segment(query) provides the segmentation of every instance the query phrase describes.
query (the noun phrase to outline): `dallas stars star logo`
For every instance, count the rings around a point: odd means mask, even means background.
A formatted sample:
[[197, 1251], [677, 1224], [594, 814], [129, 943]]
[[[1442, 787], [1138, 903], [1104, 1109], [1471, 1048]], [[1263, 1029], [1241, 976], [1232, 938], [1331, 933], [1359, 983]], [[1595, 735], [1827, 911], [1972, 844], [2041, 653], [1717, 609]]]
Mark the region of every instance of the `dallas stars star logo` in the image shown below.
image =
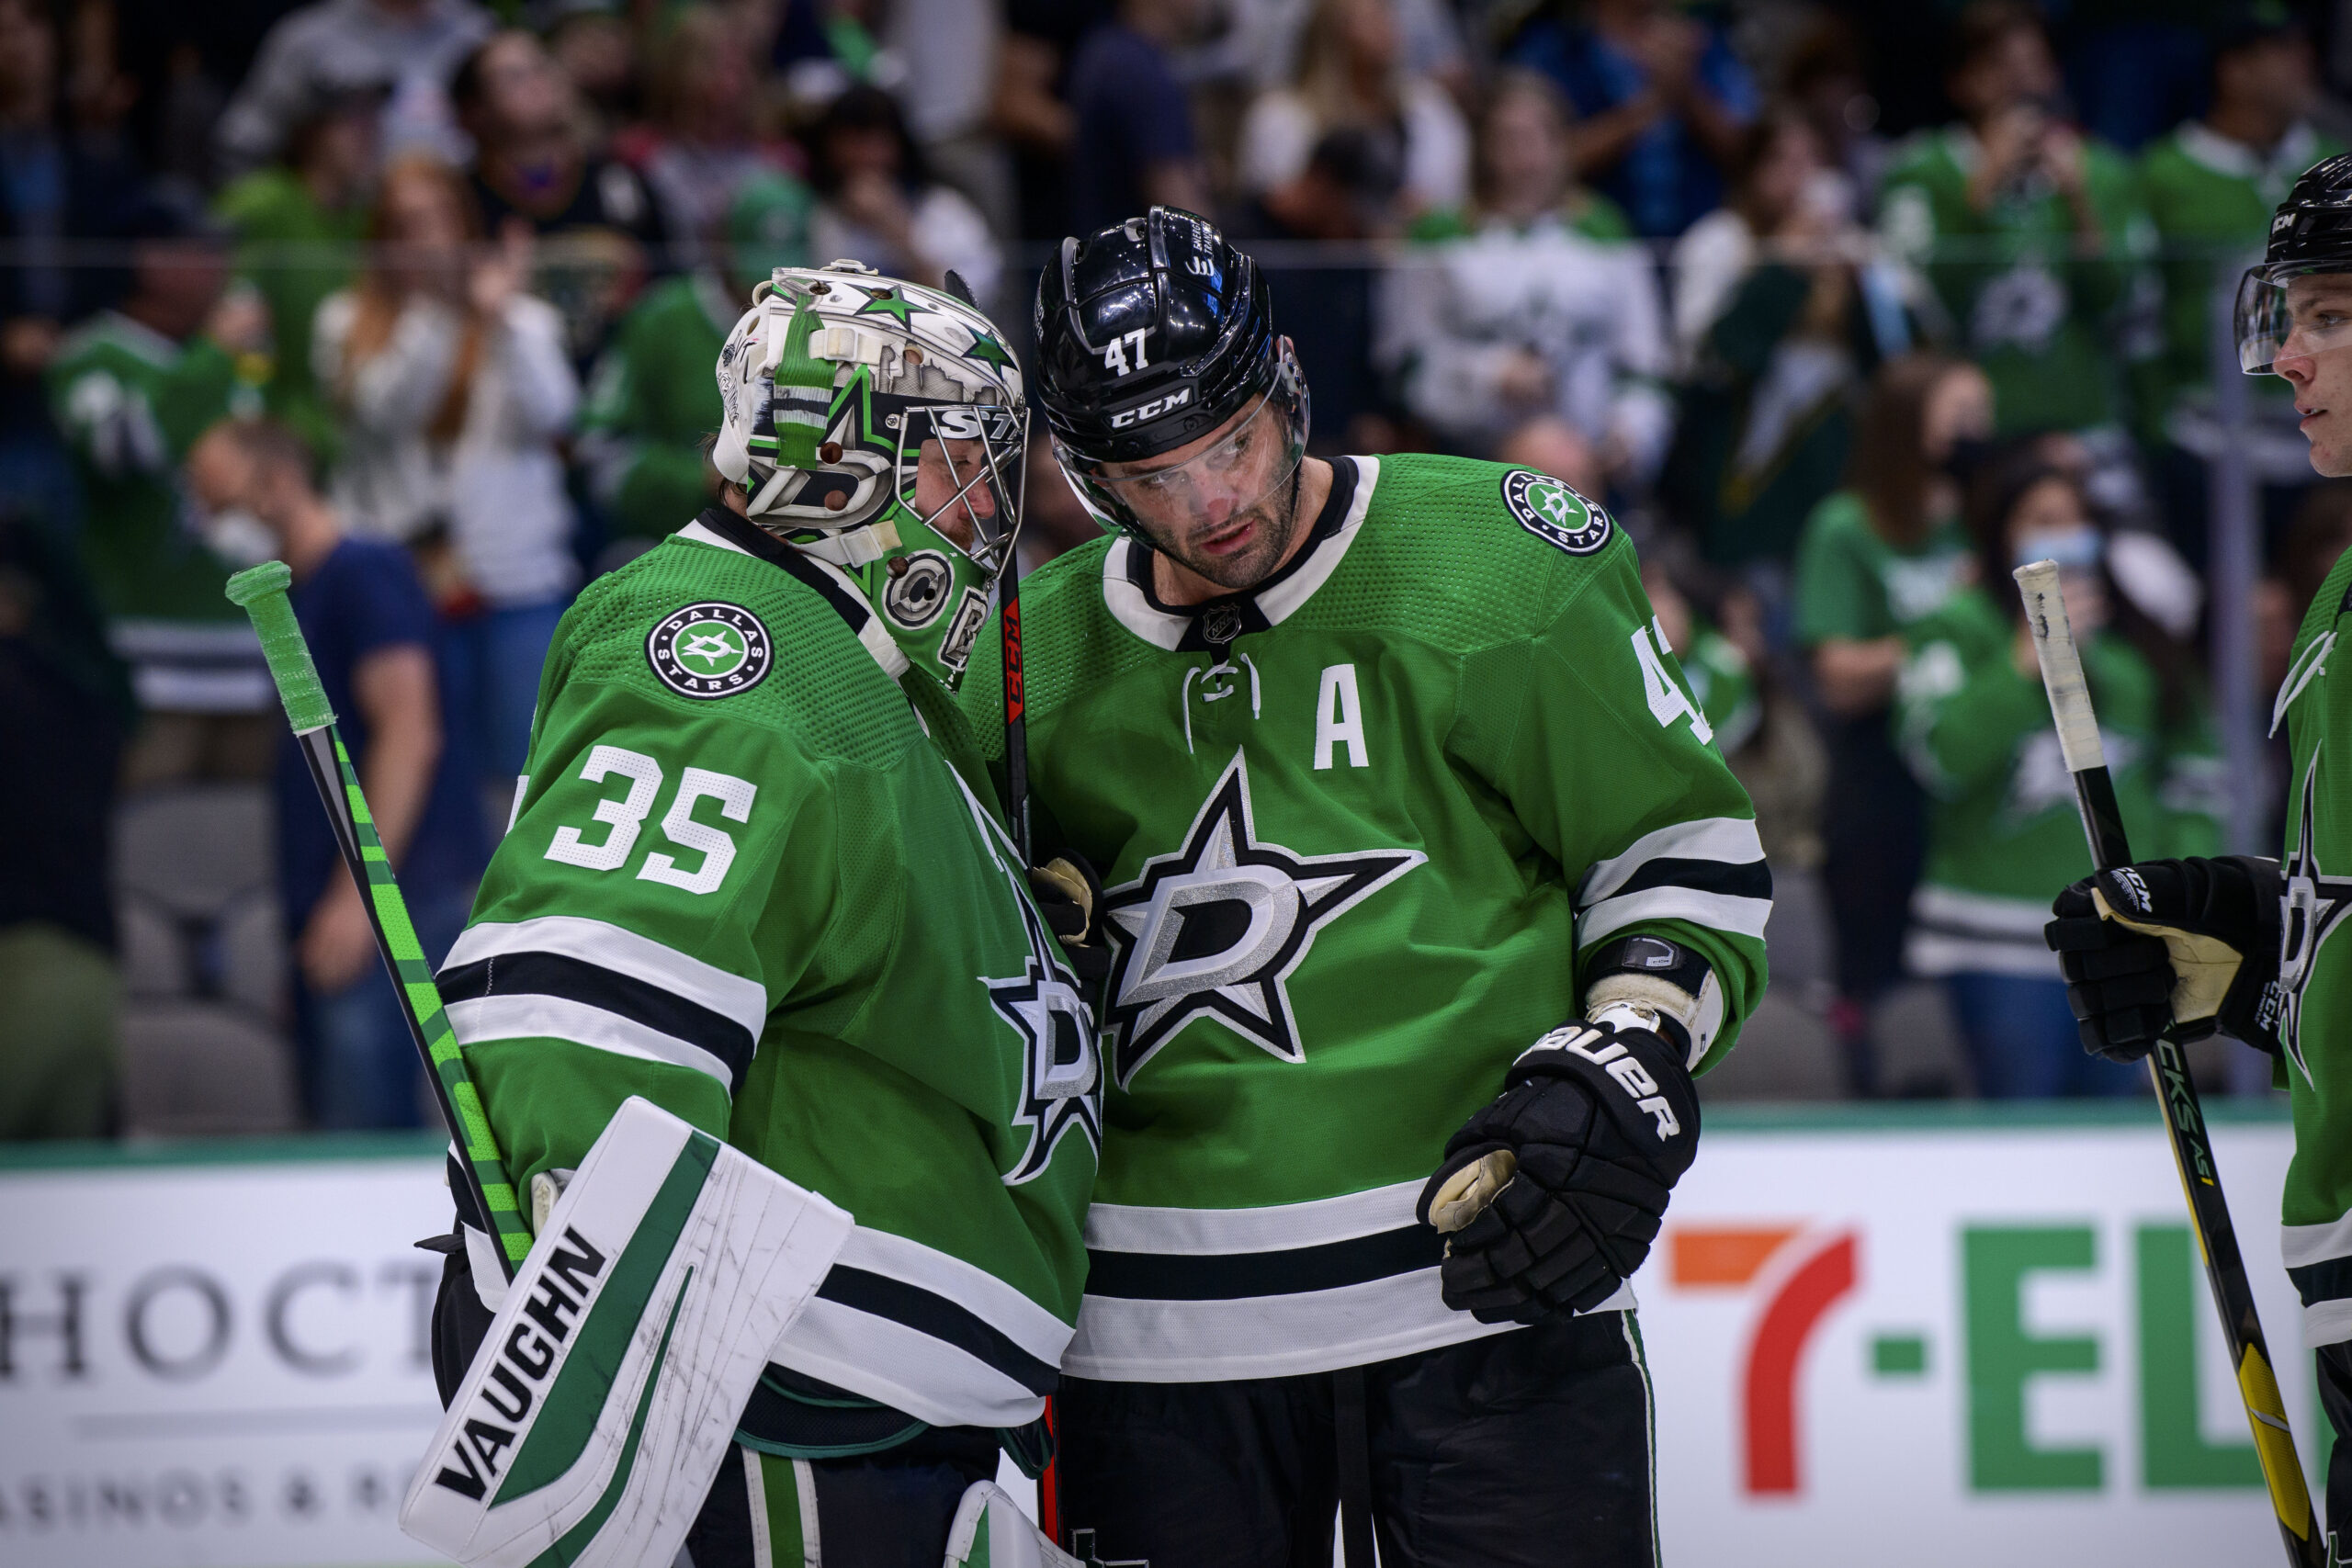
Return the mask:
[[1029, 898], [1016, 898], [1031, 946], [1023, 976], [1013, 979], [983, 979], [993, 1010], [1023, 1038], [1025, 1068], [1022, 1106], [1014, 1121], [1032, 1129], [1028, 1147], [1012, 1171], [1001, 1178], [1007, 1186], [1023, 1183], [1046, 1168], [1060, 1140], [1075, 1127], [1098, 1154], [1102, 1136], [1100, 1065], [1092, 1036], [1092, 1019], [1070, 973], [1057, 961], [1049, 938]]
[[720, 666], [730, 664], [743, 657], [744, 648], [741, 638], [729, 627], [710, 624], [709, 629], [689, 628], [680, 640], [677, 655], [681, 662], [695, 661], [704, 666], [707, 671], [715, 672]]
[[1024, 1044], [1022, 1102], [1013, 1122], [1031, 1130], [1030, 1141], [1020, 1160], [1001, 1179], [1008, 1186], [1023, 1184], [1048, 1168], [1059, 1142], [1074, 1129], [1088, 1142], [1091, 1156], [1099, 1157], [1102, 1134], [1102, 1081], [1091, 1013], [1013, 867], [1012, 840], [961, 780], [950, 771], [992, 862], [1012, 884], [1028, 949], [1022, 976], [1003, 980], [979, 976], [994, 1011], [1021, 1037]]
[[855, 315], [879, 314], [890, 317], [903, 326], [909, 323], [913, 313], [926, 311], [931, 308], [907, 297], [900, 286], [893, 285], [886, 288], [874, 288], [859, 286], [859, 291], [866, 296], [867, 301], [855, 311]]
[[2285, 866], [2284, 955], [2279, 980], [2284, 1001], [2278, 1032], [2287, 1053], [2309, 1083], [2312, 1081], [2299, 1038], [2304, 993], [2321, 948], [2352, 910], [2352, 878], [2324, 875], [2316, 858], [2314, 795], [2320, 751], [2315, 748], [2302, 783], [2297, 848]]
[[1295, 1063], [1305, 1056], [1286, 987], [1320, 928], [1427, 860], [1419, 852], [1392, 851], [1305, 856], [1257, 838], [1244, 754], [1238, 750], [1196, 817], [1181, 850], [1148, 860], [1138, 879], [1106, 894], [1103, 915], [1119, 948], [1109, 984], [1108, 1032], [1115, 1032], [1114, 1074], [1123, 1089], [1148, 1061], [1195, 1018], [1212, 1018], [1279, 1059]]

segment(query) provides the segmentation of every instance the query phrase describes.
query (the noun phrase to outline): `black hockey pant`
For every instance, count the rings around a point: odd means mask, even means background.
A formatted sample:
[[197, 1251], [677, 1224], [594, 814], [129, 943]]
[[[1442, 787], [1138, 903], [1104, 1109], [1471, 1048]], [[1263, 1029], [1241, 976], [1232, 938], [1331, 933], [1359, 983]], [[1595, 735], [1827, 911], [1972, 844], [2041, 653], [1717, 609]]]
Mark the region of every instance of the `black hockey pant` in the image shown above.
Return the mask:
[[[997, 1434], [978, 1427], [933, 1428], [899, 1446], [871, 1455], [808, 1461], [757, 1454], [739, 1445], [730, 1447], [685, 1542], [693, 1568], [938, 1568], [945, 1555], [948, 1532], [966, 1490], [975, 1483], [995, 1478], [1000, 1448]], [[492, 1320], [477, 1294], [462, 1250], [449, 1257], [434, 1308], [432, 1350], [436, 1384], [446, 1407]]]
[[2324, 1518], [2329, 1536], [2331, 1563], [2352, 1563], [2352, 1342], [2337, 1342], [2316, 1349], [2317, 1377], [2322, 1405], [2333, 1430], [2333, 1445], [2324, 1477]]
[[[1383, 1568], [1656, 1568], [1651, 1393], [1633, 1314], [1605, 1311], [1363, 1367], [1372, 1506]], [[1333, 1373], [1213, 1383], [1107, 1382], [1065, 1377], [1057, 1401], [1063, 1544], [1104, 1563], [1146, 1562], [1153, 1568], [1330, 1568], [1339, 1488]]]

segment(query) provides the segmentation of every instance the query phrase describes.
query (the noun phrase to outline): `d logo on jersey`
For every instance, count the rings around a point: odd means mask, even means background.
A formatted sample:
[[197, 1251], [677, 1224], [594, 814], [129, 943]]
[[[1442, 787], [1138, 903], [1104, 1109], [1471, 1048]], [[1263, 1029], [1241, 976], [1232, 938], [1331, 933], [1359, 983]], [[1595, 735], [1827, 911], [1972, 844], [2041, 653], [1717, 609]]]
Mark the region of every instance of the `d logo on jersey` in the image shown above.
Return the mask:
[[2303, 1001], [2320, 948], [2336, 933], [2352, 909], [2352, 878], [2327, 875], [2321, 871], [2314, 847], [2316, 828], [2314, 803], [2321, 748], [2315, 748], [2302, 784], [2297, 847], [2282, 868], [2285, 874], [2280, 976], [2284, 1003], [2277, 1032], [2284, 1048], [2309, 1083], [2312, 1078], [2300, 1034]]
[[1109, 983], [1108, 1032], [1116, 1036], [1114, 1067], [1118, 1085], [1127, 1089], [1140, 1067], [1193, 1020], [1208, 1016], [1285, 1062], [1304, 1059], [1285, 982], [1305, 958], [1319, 928], [1427, 860], [1424, 853], [1401, 850], [1304, 857], [1256, 837], [1244, 754], [1238, 750], [1176, 852], [1148, 860], [1138, 879], [1106, 893], [1103, 917], [1119, 948]]
[[1009, 1186], [1024, 1183], [1046, 1168], [1062, 1136], [1076, 1128], [1099, 1155], [1102, 1087], [1091, 1015], [1069, 972], [1055, 960], [1049, 937], [1027, 897], [1016, 897], [1032, 949], [1023, 976], [1011, 980], [983, 979], [992, 1009], [1024, 1039], [1026, 1072], [1018, 1122], [1031, 1128], [1031, 1140], [1020, 1162], [1001, 1179]]
[[1075, 1128], [1088, 1143], [1090, 1158], [1099, 1156], [1102, 1135], [1102, 1081], [1091, 1013], [1014, 868], [1020, 864], [1008, 835], [950, 769], [989, 857], [1009, 883], [1023, 925], [1028, 950], [1021, 976], [1004, 979], [980, 977], [993, 1010], [1024, 1042], [1024, 1067], [1022, 1105], [1013, 1121], [1032, 1131], [1029, 1144], [1012, 1170], [1001, 1177], [1007, 1186], [1023, 1184], [1047, 1169], [1061, 1139]]

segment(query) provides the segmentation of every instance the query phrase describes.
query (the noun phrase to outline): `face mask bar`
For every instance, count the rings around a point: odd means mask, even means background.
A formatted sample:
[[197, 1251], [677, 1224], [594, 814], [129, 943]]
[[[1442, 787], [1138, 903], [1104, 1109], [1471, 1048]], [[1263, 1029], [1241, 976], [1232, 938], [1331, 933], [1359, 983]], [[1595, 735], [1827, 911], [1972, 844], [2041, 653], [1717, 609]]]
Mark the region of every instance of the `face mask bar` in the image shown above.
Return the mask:
[[2278, 359], [2315, 355], [2352, 346], [2352, 272], [2341, 264], [2283, 265], [2251, 268], [2241, 280], [2233, 309], [2233, 324], [2242, 372], [2251, 375], [2274, 374]]
[[992, 404], [959, 404], [914, 407], [900, 413], [895, 459], [897, 490], [900, 504], [979, 568], [992, 581], [1001, 573], [1017, 544], [1024, 499], [1027, 412]]
[[[1212, 498], [1232, 497], [1231, 516], [1246, 513], [1288, 484], [1305, 454], [1309, 428], [1309, 403], [1295, 361], [1285, 351], [1280, 376], [1238, 426], [1218, 442], [1180, 463], [1129, 476], [1107, 477], [1094, 471], [1057, 441], [1055, 457], [1087, 509], [1109, 528], [1133, 533], [1141, 529], [1140, 516], [1177, 525], [1204, 513]], [[1261, 464], [1261, 471], [1252, 477], [1252, 463]]]

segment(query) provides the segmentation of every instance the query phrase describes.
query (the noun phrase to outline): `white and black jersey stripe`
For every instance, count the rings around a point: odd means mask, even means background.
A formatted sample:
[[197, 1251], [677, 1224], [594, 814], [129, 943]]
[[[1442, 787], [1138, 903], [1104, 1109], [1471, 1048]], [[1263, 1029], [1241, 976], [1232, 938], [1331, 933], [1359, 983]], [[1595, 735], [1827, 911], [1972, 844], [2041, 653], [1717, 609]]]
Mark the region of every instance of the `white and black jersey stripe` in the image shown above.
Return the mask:
[[1962, 973], [1989, 973], [2053, 980], [2062, 977], [2056, 954], [2050, 950], [2042, 933], [2052, 915], [2046, 900], [2011, 898], [1924, 884], [1915, 890], [1911, 904], [1911, 926], [1905, 940], [1905, 964], [1915, 975], [1932, 976]]
[[552, 1037], [612, 1053], [692, 1068], [716, 1077], [732, 1096], [750, 1064], [769, 1008], [763, 987], [610, 922], [580, 917], [550, 916], [514, 922], [483, 922], [467, 929], [453, 947], [437, 980], [452, 1028], [464, 1046], [501, 1039]]
[[1015, 1288], [974, 1265], [889, 1233], [863, 1226], [855, 1228], [823, 1282], [770, 1354], [775, 1362], [941, 1426], [1019, 1427], [1037, 1418], [1055, 1385], [1072, 1329]]
[[2282, 1256], [2289, 1276], [2297, 1288], [2303, 1309], [2303, 1342], [2313, 1348], [2352, 1340], [2352, 1213], [2327, 1224], [2281, 1226]]
[[[1254, 1209], [1204, 1210], [1095, 1203], [1087, 1217], [1090, 1273], [1077, 1332], [1063, 1367], [1073, 1375], [1114, 1381], [1188, 1382], [1294, 1375], [1358, 1365], [1509, 1330], [1513, 1325], [1485, 1325], [1443, 1304], [1439, 1277], [1444, 1238], [1416, 1217], [1421, 1179], [1330, 1199]], [[1628, 1286], [1595, 1310], [1619, 1310], [1634, 1304]]]
[[1618, 856], [1591, 864], [1576, 893], [1577, 937], [1579, 950], [1638, 922], [1679, 919], [1711, 930], [1761, 939], [1771, 909], [1771, 880], [1754, 820], [1707, 817], [1671, 825], [1643, 835]]

